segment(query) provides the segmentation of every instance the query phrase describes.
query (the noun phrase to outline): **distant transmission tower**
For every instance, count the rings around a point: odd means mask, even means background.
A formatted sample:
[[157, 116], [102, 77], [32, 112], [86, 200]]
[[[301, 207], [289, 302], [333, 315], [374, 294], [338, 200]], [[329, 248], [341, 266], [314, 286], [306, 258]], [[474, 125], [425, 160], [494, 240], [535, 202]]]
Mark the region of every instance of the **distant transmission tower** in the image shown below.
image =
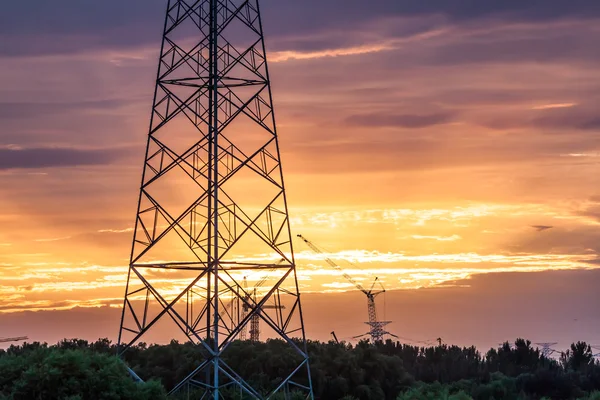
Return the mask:
[[558, 344], [558, 342], [543, 342], [541, 343], [535, 343], [536, 345], [541, 347], [541, 354], [546, 358], [550, 358], [551, 355], [557, 351], [551, 348], [554, 346]]
[[[258, 0], [168, 0], [131, 256], [119, 335], [119, 354], [126, 359], [126, 352], [143, 338], [147, 341], [166, 336], [195, 343], [202, 356], [186, 378], [172, 389], [171, 394], [185, 393], [188, 397], [218, 400], [230, 392], [251, 399], [269, 399], [276, 395], [288, 399], [300, 392], [305, 399], [313, 399], [313, 395], [287, 207]], [[279, 338], [289, 346], [282, 378], [270, 387], [255, 388], [229, 364], [228, 350], [247, 324], [258, 316], [264, 326], [262, 332], [271, 338]], [[275, 270], [260, 292], [249, 293], [241, 282], [244, 276], [263, 269]], [[262, 307], [272, 301], [278, 308]]]

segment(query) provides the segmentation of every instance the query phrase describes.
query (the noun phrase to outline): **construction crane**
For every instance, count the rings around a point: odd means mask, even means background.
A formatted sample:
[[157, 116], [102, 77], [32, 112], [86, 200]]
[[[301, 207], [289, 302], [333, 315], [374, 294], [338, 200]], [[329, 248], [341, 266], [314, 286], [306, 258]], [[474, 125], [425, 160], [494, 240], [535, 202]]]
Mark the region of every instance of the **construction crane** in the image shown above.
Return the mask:
[[[343, 276], [359, 290], [367, 296], [368, 320], [366, 323], [370, 328], [369, 332], [355, 337], [353, 338], [359, 338], [370, 335], [372, 343], [382, 341], [385, 335], [397, 336], [387, 332], [384, 328], [392, 321], [379, 321], [377, 317], [376, 304], [375, 299], [380, 294], [385, 293], [385, 289], [377, 277], [375, 279], [369, 290], [365, 289], [361, 284], [357, 282], [336, 263], [324, 254], [325, 253], [313, 243], [301, 235], [297, 235], [300, 239], [304, 241], [308, 247], [316, 253], [324, 256], [324, 260], [333, 268], [341, 272]], [[375, 289], [378, 285], [380, 288]]]
[[[247, 289], [247, 279], [245, 276], [243, 283], [246, 294], [246, 300], [242, 306], [242, 313], [241, 320], [244, 320], [250, 311], [252, 306], [248, 304], [257, 304], [257, 289], [267, 280], [268, 276], [265, 276], [253, 289], [252, 293], [249, 293]], [[254, 342], [260, 341], [260, 316], [258, 312], [250, 316], [250, 340]], [[261, 309], [276, 309], [278, 310], [285, 309], [285, 306], [281, 305], [262, 304]], [[247, 336], [246, 329], [246, 324], [240, 332], [240, 340], [246, 340]]]
[[26, 340], [29, 338], [26, 336], [22, 336], [20, 337], [1, 338], [0, 339], [0, 343], [4, 343], [22, 341]]
[[[271, 273], [273, 273], [277, 268], [268, 271], [255, 286], [252, 291], [252, 293], [248, 291], [247, 276], [243, 277], [244, 301], [241, 310], [240, 321], [244, 320], [250, 312], [252, 307], [251, 304], [257, 304], [257, 289], [261, 287], [268, 279]], [[256, 342], [260, 340], [260, 317], [258, 313], [254, 313], [251, 317], [250, 322], [250, 340]], [[247, 340], [247, 325], [244, 325], [241, 329], [239, 336], [240, 340]], [[261, 309], [285, 309], [285, 306], [279, 305], [272, 305], [264, 304]], [[286, 261], [284, 257], [275, 265], [279, 265]]]

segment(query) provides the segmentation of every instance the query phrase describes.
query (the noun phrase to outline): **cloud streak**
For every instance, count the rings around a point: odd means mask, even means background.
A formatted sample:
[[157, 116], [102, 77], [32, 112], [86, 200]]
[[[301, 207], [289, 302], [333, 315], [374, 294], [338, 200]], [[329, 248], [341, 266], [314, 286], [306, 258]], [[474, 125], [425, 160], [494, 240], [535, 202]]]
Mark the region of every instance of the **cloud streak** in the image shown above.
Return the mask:
[[419, 240], [430, 240], [443, 241], [441, 242], [448, 241], [456, 241], [461, 239], [461, 236], [457, 235], [445, 236], [437, 236], [417, 235], [410, 236], [414, 239]]
[[67, 236], [63, 237], [52, 238], [40, 239], [36, 239], [33, 241], [38, 242], [54, 242], [66, 240], [71, 239], [71, 236]]
[[17, 169], [31, 169], [63, 167], [105, 165], [112, 163], [121, 158], [125, 152], [124, 148], [102, 149], [96, 149], [60, 148], [56, 147], [52, 148], [13, 148], [0, 148], [0, 170]]
[[575, 103], [556, 103], [552, 104], [546, 104], [532, 107], [533, 110], [543, 110], [561, 108], [569, 108], [577, 106], [577, 104]]
[[294, 60], [305, 60], [318, 59], [328, 57], [337, 57], [359, 55], [391, 50], [395, 48], [389, 44], [372, 45], [368, 45], [346, 48], [342, 48], [309, 52], [291, 51], [282, 51], [274, 52], [269, 58], [269, 62], [278, 63]]
[[429, 127], [448, 123], [454, 120], [455, 116], [453, 113], [419, 114], [403, 114], [381, 113], [372, 114], [354, 115], [346, 118], [345, 123], [352, 126], [373, 127], [383, 127], [416, 129]]

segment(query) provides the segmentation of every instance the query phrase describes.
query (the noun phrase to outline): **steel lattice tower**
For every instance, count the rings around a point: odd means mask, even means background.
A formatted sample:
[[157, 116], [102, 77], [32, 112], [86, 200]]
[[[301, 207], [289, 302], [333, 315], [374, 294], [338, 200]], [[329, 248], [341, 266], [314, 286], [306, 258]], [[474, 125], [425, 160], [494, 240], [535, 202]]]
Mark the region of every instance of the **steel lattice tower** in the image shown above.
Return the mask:
[[[211, 398], [264, 399], [282, 392], [287, 400], [293, 391], [301, 391], [308, 400], [313, 397], [300, 298], [295, 266], [261, 19], [258, 0], [168, 0], [158, 71], [119, 336], [119, 355], [125, 358], [127, 350], [141, 341], [161, 335], [193, 342], [202, 356], [183, 381], [172, 389], [171, 394], [201, 399]], [[256, 390], [244, 375], [229, 365], [228, 355], [240, 333], [257, 315], [268, 330], [267, 337], [280, 339], [285, 346], [285, 378], [266, 389]], [[242, 282], [243, 276], [262, 276], [260, 293], [250, 293]]]
[[542, 343], [535, 343], [536, 345], [541, 346], [541, 354], [546, 358], [550, 358], [551, 355], [557, 351], [551, 348], [554, 346], [558, 344], [558, 342], [544, 342]]

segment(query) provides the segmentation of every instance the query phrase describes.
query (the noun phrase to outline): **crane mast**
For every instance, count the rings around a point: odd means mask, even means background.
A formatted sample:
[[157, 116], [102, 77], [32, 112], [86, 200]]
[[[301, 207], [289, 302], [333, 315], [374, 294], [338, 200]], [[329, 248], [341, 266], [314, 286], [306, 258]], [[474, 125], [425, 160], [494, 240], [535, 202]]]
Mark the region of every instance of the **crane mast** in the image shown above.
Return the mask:
[[[243, 278], [243, 287], [245, 295], [244, 296], [244, 301], [241, 308], [241, 314], [240, 321], [244, 320], [248, 314], [250, 310], [249, 306], [251, 297], [248, 291], [247, 278], [245, 275]], [[247, 340], [247, 329], [246, 325], [241, 327], [239, 338], [244, 341]]]
[[[377, 277], [376, 277], [370, 289], [367, 293], [367, 298], [368, 314], [369, 320], [367, 323], [370, 328], [369, 334], [371, 337], [372, 342], [383, 341], [385, 335], [388, 334], [392, 336], [396, 336], [383, 329], [392, 321], [378, 321], [377, 315], [375, 297], [380, 294], [385, 292], [383, 286]], [[375, 292], [375, 286], [379, 283], [381, 290]]]
[[369, 290], [365, 289], [362, 285], [355, 280], [335, 262], [325, 255], [323, 251], [313, 243], [301, 235], [297, 235], [312, 251], [323, 256], [326, 263], [335, 269], [341, 272], [343, 276], [359, 290], [365, 294], [367, 298], [368, 322], [365, 323], [370, 327], [370, 331], [365, 334], [354, 337], [358, 338], [369, 335], [373, 343], [383, 341], [385, 335], [396, 336], [383, 329], [392, 321], [379, 321], [377, 317], [376, 301], [375, 300], [378, 295], [385, 292], [385, 289], [377, 277], [374, 280]]
[[[240, 321], [244, 320], [252, 308], [248, 304], [257, 304], [257, 289], [261, 287], [268, 280], [270, 276], [277, 269], [270, 269], [257, 283], [250, 293], [248, 289], [247, 277], [244, 275], [243, 282], [243, 287], [245, 294], [245, 300], [241, 310], [241, 316]], [[250, 317], [250, 340], [256, 342], [260, 341], [260, 317], [257, 312]], [[265, 304], [260, 309], [271, 309], [280, 310], [285, 309], [285, 305], [277, 304], [273, 305]], [[240, 331], [240, 340], [247, 340], [247, 327], [245, 324]], [[285, 259], [281, 259], [274, 265], [279, 265], [286, 261]]]

